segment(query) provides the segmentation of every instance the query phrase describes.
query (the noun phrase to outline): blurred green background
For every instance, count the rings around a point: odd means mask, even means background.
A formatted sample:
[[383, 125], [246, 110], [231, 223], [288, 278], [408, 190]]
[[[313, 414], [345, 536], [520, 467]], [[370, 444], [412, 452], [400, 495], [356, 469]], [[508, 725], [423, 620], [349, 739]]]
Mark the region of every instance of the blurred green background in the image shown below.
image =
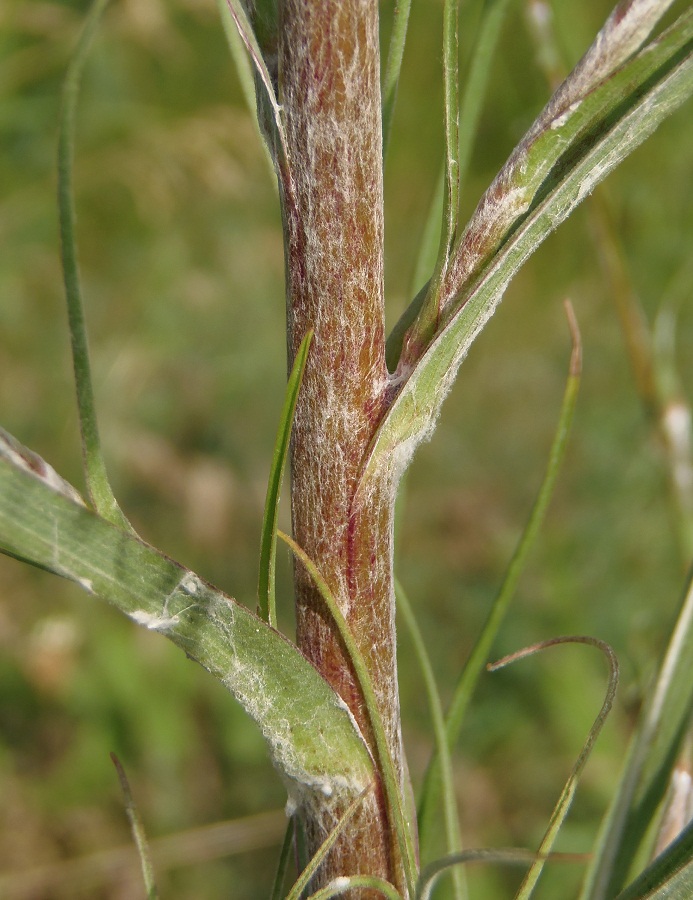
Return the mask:
[[[79, 247], [101, 427], [115, 491], [140, 535], [253, 607], [264, 491], [285, 380], [282, 243], [277, 200], [225, 43], [213, 0], [117, 0], [108, 11], [86, 72], [78, 123], [76, 178]], [[642, 689], [651, 675], [681, 593], [685, 564], [676, 539], [662, 448], [637, 394], [586, 205], [527, 264], [462, 368], [433, 441], [420, 449], [408, 478], [406, 512], [398, 546], [400, 576], [416, 606], [446, 698], [489, 609], [540, 481], [562, 395], [570, 350], [562, 300], [571, 297], [584, 335], [584, 377], [574, 433], [557, 494], [497, 647], [498, 656], [542, 638], [584, 632], [610, 641], [619, 656], [623, 674], [617, 703], [583, 781], [560, 848], [586, 852], [615, 783]], [[0, 872], [17, 872], [129, 844], [129, 835], [110, 751], [120, 755], [151, 839], [281, 808], [285, 798], [257, 733], [229, 696], [171, 645], [54, 578], [2, 557], [0, 571]], [[81, 475], [55, 211], [55, 150], [61, 81], [87, 6], [82, 0], [2, 0], [0, 21], [0, 423], [80, 487]], [[455, 762], [464, 836], [468, 846], [536, 846], [562, 784], [604, 696], [606, 668], [596, 652], [568, 647], [482, 678]], [[680, 304], [677, 358], [683, 385], [693, 386], [692, 248], [693, 124], [689, 104], [613, 175], [606, 189], [633, 284], [651, 323], [662, 301]], [[393, 323], [410, 298], [414, 259], [441, 158], [441, 0], [415, 0], [386, 177], [387, 312]], [[518, 1], [507, 19], [463, 199], [468, 212], [548, 97]], [[280, 816], [238, 826], [253, 849], [231, 856], [192, 834], [158, 878], [164, 898], [267, 897], [282, 825]], [[424, 692], [406, 633], [400, 640], [404, 732], [414, 781], [419, 783], [432, 745]], [[138, 897], [137, 870], [94, 879], [51, 872], [49, 883], [8, 894], [14, 898]], [[557, 40], [571, 65], [579, 58], [610, 9], [609, 1], [554, 3]], [[473, 898], [509, 897], [518, 875], [484, 866], [471, 874]], [[541, 897], [570, 897], [580, 868], [560, 865], [548, 872]], [[480, 1], [462, 3], [461, 42], [464, 60], [473, 42]], [[291, 628], [289, 560], [280, 559], [286, 627]]]

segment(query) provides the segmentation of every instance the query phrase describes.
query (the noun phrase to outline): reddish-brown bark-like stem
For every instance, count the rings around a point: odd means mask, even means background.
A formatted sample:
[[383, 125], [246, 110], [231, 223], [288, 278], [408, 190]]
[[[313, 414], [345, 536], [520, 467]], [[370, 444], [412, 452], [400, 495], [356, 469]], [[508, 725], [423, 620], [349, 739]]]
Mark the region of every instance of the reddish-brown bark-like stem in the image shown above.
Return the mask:
[[[355, 499], [365, 453], [386, 405], [387, 374], [384, 347], [382, 150], [377, 0], [283, 0], [280, 13], [279, 94], [285, 128], [287, 158], [280, 164], [284, 221], [290, 358], [309, 328], [316, 330], [296, 410], [292, 451], [292, 510], [294, 537], [318, 567], [338, 601], [373, 680], [391, 751], [400, 780], [404, 783], [396, 671], [392, 569], [393, 484], [387, 479], [369, 486], [357, 506]], [[295, 575], [298, 645], [349, 706], [369, 745], [373, 747], [370, 725], [353, 671], [326, 607], [306, 572], [297, 562]], [[377, 784], [320, 871], [321, 884], [335, 876], [365, 873], [385, 877], [403, 889], [396, 839], [387, 817], [381, 786]], [[306, 809], [301, 813], [313, 851], [336, 823]]]

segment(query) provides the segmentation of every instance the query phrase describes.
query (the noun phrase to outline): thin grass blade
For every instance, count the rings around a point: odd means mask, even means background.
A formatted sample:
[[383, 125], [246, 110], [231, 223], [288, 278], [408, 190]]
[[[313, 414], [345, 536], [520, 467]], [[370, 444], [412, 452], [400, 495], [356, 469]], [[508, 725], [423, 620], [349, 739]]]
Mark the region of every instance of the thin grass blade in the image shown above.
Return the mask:
[[[400, 582], [396, 579], [395, 586], [398, 610], [402, 615], [409, 631], [421, 672], [427, 697], [433, 728], [436, 756], [439, 761], [440, 780], [446, 837], [447, 853], [452, 854], [461, 852], [462, 847], [450, 752], [442, 705], [431, 663], [410, 602]], [[467, 897], [466, 885], [459, 868], [453, 868], [452, 875], [455, 898]], [[426, 845], [426, 837], [419, 826], [419, 836], [420, 846]]]
[[283, 161], [287, 160], [285, 131], [280, 107], [271, 76], [251, 23], [241, 0], [226, 0], [229, 10], [255, 69], [264, 92], [264, 99], [269, 107], [276, 131], [279, 143], [277, 150], [281, 150]]
[[630, 747], [619, 789], [597, 840], [593, 862], [588, 872], [581, 896], [582, 900], [601, 900], [612, 897], [623, 888], [634, 860], [646, 837], [654, 816], [667, 791], [672, 770], [689, 723], [693, 706], [693, 579], [689, 576], [687, 587], [677, 619], [653, 689], [642, 712], [638, 728]]
[[394, 15], [387, 60], [382, 82], [382, 107], [383, 159], [386, 156], [394, 113], [397, 91], [403, 58], [411, 4], [411, 0], [398, 0], [395, 5]]
[[442, 225], [435, 269], [417, 315], [417, 327], [431, 333], [438, 327], [440, 315], [440, 298], [442, 285], [458, 228], [460, 176], [459, 169], [459, 46], [458, 34], [459, 0], [445, 0], [443, 14], [443, 74], [445, 157], [444, 164]]
[[271, 469], [269, 478], [264, 512], [261, 543], [258, 588], [258, 615], [272, 626], [276, 628], [276, 609], [275, 586], [277, 530], [279, 501], [291, 435], [295, 410], [313, 334], [312, 328], [304, 338], [296, 355], [288, 381], [274, 449]]
[[126, 773], [119, 759], [115, 753], [110, 753], [111, 759], [116, 769], [125, 803], [126, 813], [128, 818], [140, 861], [146, 893], [147, 900], [158, 900], [159, 895], [154, 876], [154, 872], [143, 822], [135, 803]]
[[[466, 79], [460, 113], [458, 170], [459, 192], [464, 184], [475, 139], [477, 135], [483, 98], [485, 94], [501, 26], [510, 0], [486, 0], [468, 74]], [[442, 238], [446, 176], [447, 166], [443, 165], [431, 203], [420, 243], [413, 283], [414, 299], [394, 327], [387, 341], [387, 368], [394, 372], [397, 366], [405, 334], [415, 321], [427, 297], [430, 285], [426, 283], [435, 269]]]
[[604, 701], [554, 809], [549, 825], [532, 864], [516, 896], [516, 900], [529, 900], [532, 894], [561, 827], [569, 811], [580, 778], [595, 742], [611, 710], [618, 685], [619, 668], [617, 659], [611, 647], [604, 642], [590, 637], [572, 636], [552, 639], [540, 643], [505, 658], [487, 667], [491, 671], [495, 671], [508, 664], [554, 646], [570, 643], [580, 643], [595, 647], [603, 653], [609, 665], [609, 679]]
[[442, 166], [432, 197], [419, 246], [414, 274], [412, 278], [414, 298], [396, 323], [387, 339], [386, 348], [386, 360], [388, 371], [392, 372], [396, 370], [402, 348], [404, 335], [416, 319], [427, 296], [430, 285], [431, 274], [434, 270], [441, 238], [441, 227], [443, 216], [445, 173]]
[[256, 126], [259, 139], [267, 165], [271, 183], [275, 191], [279, 190], [273, 161], [266, 142], [263, 137], [259, 127], [257, 112], [257, 103], [255, 89], [255, 78], [246, 47], [242, 39], [227, 0], [217, 0], [217, 6], [231, 56], [234, 63], [247, 108]]
[[441, 256], [446, 263], [456, 234], [458, 220], [460, 176], [459, 169], [459, 41], [458, 36], [459, 0], [445, 0], [444, 8], [443, 39], [443, 70], [445, 133], [445, 182], [444, 223], [441, 247]]
[[[487, 620], [456, 685], [446, 719], [447, 741], [450, 752], [457, 742], [464, 718], [480, 675], [484, 670], [493, 644], [502, 625], [551, 500], [565, 454], [576, 407], [580, 380], [582, 351], [579, 331], [571, 306], [565, 304], [571, 332], [572, 346], [568, 377], [562, 401], [559, 417], [543, 479], [529, 517], [519, 541]], [[419, 823], [422, 859], [429, 858], [434, 851], [429, 842], [436, 830], [443, 787], [441, 781], [440, 760], [435, 754], [428, 767], [419, 804]]]
[[277, 868], [272, 889], [270, 896], [270, 900], [281, 900], [284, 896], [284, 884], [294, 845], [295, 823], [293, 815], [288, 821], [277, 864]]
[[510, 848], [501, 848], [497, 849], [472, 849], [445, 856], [429, 864], [422, 869], [417, 885], [416, 900], [428, 900], [439, 878], [450, 868], [477, 863], [529, 866], [536, 856], [533, 852], [522, 849]]
[[509, 5], [509, 0], [486, 0], [468, 72], [465, 80], [460, 112], [458, 161], [460, 186], [462, 190], [468, 171], [474, 142], [477, 137], [482, 106], [500, 33]]
[[68, 315], [85, 477], [88, 493], [93, 506], [101, 516], [120, 528], [133, 531], [118, 505], [109, 482], [100, 443], [89, 356], [88, 343], [76, 250], [73, 175], [75, 124], [79, 88], [90, 49], [108, 0], [95, 0], [89, 13], [65, 78], [59, 128], [58, 151], [58, 203], [61, 246], [61, 257]]

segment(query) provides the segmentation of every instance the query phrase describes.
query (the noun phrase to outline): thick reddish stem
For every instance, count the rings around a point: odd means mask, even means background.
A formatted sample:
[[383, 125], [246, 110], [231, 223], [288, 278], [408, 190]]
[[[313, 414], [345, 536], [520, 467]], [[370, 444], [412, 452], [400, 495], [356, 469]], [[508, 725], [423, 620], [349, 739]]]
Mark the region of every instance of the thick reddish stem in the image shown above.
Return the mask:
[[[295, 539], [317, 565], [334, 594], [370, 670], [395, 765], [404, 783], [396, 671], [392, 561], [393, 488], [389, 480], [370, 485], [357, 506], [354, 498], [367, 448], [386, 406], [387, 375], [384, 348], [382, 152], [377, 0], [285, 0], [280, 10], [279, 87], [286, 132], [287, 163], [282, 169], [282, 194], [285, 229], [290, 357], [309, 328], [316, 330], [296, 411], [292, 455], [292, 513]], [[354, 674], [329, 613], [306, 572], [296, 564], [297, 639], [301, 649], [347, 703], [369, 744], [373, 746], [370, 726]], [[321, 884], [338, 875], [366, 873], [388, 878], [403, 890], [397, 847], [378, 783], [320, 873]], [[334, 823], [305, 810], [306, 828], [313, 851]]]

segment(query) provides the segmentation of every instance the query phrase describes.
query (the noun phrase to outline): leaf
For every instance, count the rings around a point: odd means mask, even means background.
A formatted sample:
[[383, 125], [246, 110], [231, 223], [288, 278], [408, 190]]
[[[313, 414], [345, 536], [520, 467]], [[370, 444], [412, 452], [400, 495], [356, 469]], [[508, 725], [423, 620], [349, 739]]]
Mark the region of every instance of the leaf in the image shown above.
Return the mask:
[[374, 780], [371, 757], [344, 704], [294, 645], [243, 606], [132, 534], [123, 532], [53, 488], [38, 475], [12, 463], [0, 442], [0, 549], [71, 580], [96, 597], [108, 601], [139, 624], [165, 635], [222, 682], [259, 726], [269, 746], [273, 761], [283, 778], [293, 806], [334, 804], [343, 807]]
[[159, 895], [155, 880], [149, 845], [147, 839], [142, 819], [133, 797], [128, 778], [120, 761], [115, 753], [110, 753], [111, 759], [116, 769], [124, 800], [128, 819], [140, 862], [146, 892], [147, 900], [159, 900]]
[[[448, 855], [462, 851], [462, 846], [459, 825], [459, 816], [455, 794], [454, 781], [447, 735], [441, 701], [429, 655], [409, 600], [399, 581], [395, 580], [395, 587], [398, 609], [407, 624], [424, 683], [433, 729], [435, 745], [435, 757], [438, 761], [438, 782], [441, 788], [444, 820]], [[461, 872], [456, 868], [452, 872], [454, 897], [458, 898], [466, 896], [466, 889], [460, 878]], [[419, 834], [420, 850], [424, 847], [425, 837], [421, 829], [422, 822], [419, 818]]]
[[579, 781], [595, 742], [611, 710], [618, 685], [619, 669], [616, 657], [611, 647], [603, 641], [590, 637], [572, 636], [547, 640], [505, 658], [487, 667], [490, 671], [494, 671], [510, 663], [553, 646], [569, 643], [580, 643], [593, 646], [602, 651], [609, 665], [609, 680], [604, 701], [579, 755], [567, 780], [552, 814], [550, 821], [537, 853], [537, 857], [530, 868], [516, 896], [516, 900], [528, 900], [532, 896], [537, 882], [572, 803]]
[[668, 848], [652, 862], [639, 877], [617, 896], [615, 900], [667, 900], [688, 900], [693, 894], [693, 821]]
[[288, 382], [274, 449], [264, 512], [261, 545], [258, 587], [258, 615], [272, 626], [276, 627], [275, 581], [277, 530], [279, 497], [290, 443], [294, 414], [313, 333], [311, 328], [304, 338], [297, 352]]
[[58, 144], [58, 205], [61, 242], [61, 259], [66, 297], [85, 476], [89, 496], [95, 508], [104, 518], [123, 529], [133, 531], [116, 500], [108, 479], [104, 457], [101, 450], [91, 375], [87, 336], [77, 257], [72, 180], [73, 168], [75, 122], [79, 87], [89, 51], [102, 15], [108, 0], [94, 0], [67, 72], [63, 88], [63, 99], [60, 117]]
[[[360, 488], [381, 468], [404, 470], [416, 446], [431, 433], [443, 401], [468, 350], [497, 307], [510, 280], [541, 243], [557, 227], [606, 175], [693, 93], [693, 10], [684, 13], [668, 31], [647, 47], [581, 101], [549, 122], [540, 117], [542, 130], [531, 129], [479, 207], [457, 250], [457, 266], [450, 266], [449, 308], [446, 320], [424, 349], [411, 342], [416, 326], [405, 340], [398, 370], [393, 377], [393, 388], [399, 391], [377, 431], [364, 467]], [[488, 255], [467, 253], [469, 243], [488, 242]], [[503, 203], [506, 217], [499, 220], [496, 205]]]
[[248, 53], [227, 0], [217, 0], [217, 6], [229, 49], [237, 74], [246, 105], [254, 122], [259, 136], [263, 154], [270, 176], [270, 181], [275, 192], [278, 188], [273, 159], [268, 146], [262, 134], [257, 114], [256, 81], [254, 68], [251, 64]]
[[406, 39], [411, 4], [411, 0], [400, 0], [395, 5], [392, 28], [386, 66], [382, 81], [382, 109], [383, 157], [386, 156], [393, 116]]
[[637, 730], [630, 748], [617, 794], [599, 835], [596, 852], [581, 895], [584, 900], [601, 900], [612, 897], [625, 883], [628, 873], [669, 785], [669, 779], [682, 740], [690, 721], [693, 701], [693, 577], [691, 577], [656, 681], [641, 715]]
[[[458, 176], [461, 188], [465, 181], [475, 138], [478, 132], [482, 102], [490, 74], [493, 56], [509, 0], [485, 0], [478, 34], [474, 41], [473, 53], [465, 83], [460, 114]], [[425, 301], [429, 299], [430, 277], [435, 268], [441, 241], [441, 228], [445, 198], [446, 171], [450, 164], [442, 166], [419, 245], [419, 251], [413, 281], [413, 288], [417, 292], [414, 299], [394, 326], [387, 340], [387, 364], [389, 371], [395, 371], [400, 355], [404, 336], [417, 317]], [[439, 297], [435, 296], [435, 316]]]
[[429, 900], [436, 883], [444, 872], [454, 866], [468, 865], [475, 863], [495, 863], [505, 865], [516, 865], [528, 867], [536, 857], [534, 853], [523, 849], [509, 848], [497, 849], [472, 849], [453, 854], [447, 855], [422, 868], [417, 885], [416, 900]]
[[[446, 718], [447, 743], [450, 751], [457, 742], [467, 709], [494, 642], [502, 625], [547, 511], [566, 450], [577, 401], [581, 370], [581, 345], [578, 327], [570, 303], [565, 303], [572, 339], [572, 349], [567, 380], [556, 429], [543, 478], [527, 522], [519, 540], [487, 619], [456, 684]], [[419, 805], [420, 846], [423, 860], [432, 856], [431, 841], [438, 818], [438, 812], [442, 790], [439, 751], [435, 752], [426, 773]]]
[[269, 147], [273, 154], [281, 148], [281, 156], [284, 162], [287, 158], [285, 129], [272, 78], [250, 21], [241, 0], [226, 0], [229, 10], [255, 69], [257, 73], [256, 83], [260, 85], [262, 103], [258, 102], [258, 108], [267, 103], [272, 118], [278, 140], [279, 147]]

